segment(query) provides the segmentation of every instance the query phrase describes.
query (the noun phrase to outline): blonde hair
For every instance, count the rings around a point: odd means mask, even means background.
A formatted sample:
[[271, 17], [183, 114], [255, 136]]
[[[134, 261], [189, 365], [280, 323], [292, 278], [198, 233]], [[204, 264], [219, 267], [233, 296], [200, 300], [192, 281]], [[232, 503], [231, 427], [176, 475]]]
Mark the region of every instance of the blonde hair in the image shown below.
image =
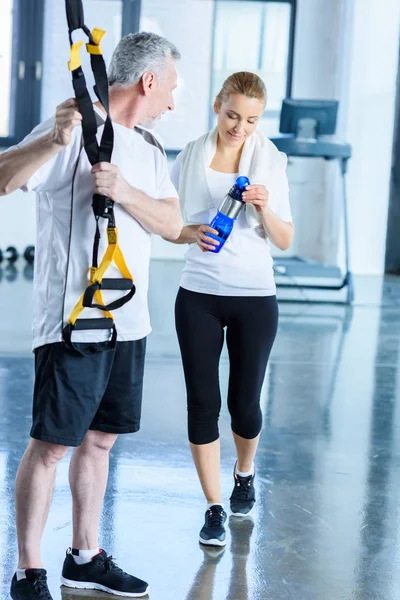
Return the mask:
[[267, 102], [267, 92], [265, 84], [259, 76], [253, 73], [243, 71], [245, 72], [238, 72], [231, 75], [225, 80], [219, 93], [216, 97], [215, 102], [218, 106], [227, 101], [232, 94], [240, 94], [250, 98], [256, 98], [264, 103], [264, 107]]

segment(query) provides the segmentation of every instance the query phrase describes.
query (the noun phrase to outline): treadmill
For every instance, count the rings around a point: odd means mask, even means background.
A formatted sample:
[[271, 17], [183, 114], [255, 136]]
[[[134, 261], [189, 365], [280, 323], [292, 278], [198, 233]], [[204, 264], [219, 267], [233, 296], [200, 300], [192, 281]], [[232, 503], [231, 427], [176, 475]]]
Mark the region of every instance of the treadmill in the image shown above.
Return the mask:
[[[349, 258], [349, 239], [346, 182], [347, 165], [351, 155], [351, 145], [335, 137], [338, 106], [338, 100], [306, 100], [284, 99], [282, 106], [279, 131], [281, 135], [270, 139], [287, 157], [320, 158], [337, 161], [340, 169], [342, 184], [342, 194], [345, 264], [344, 271], [337, 265], [322, 264], [299, 256], [274, 258], [274, 270], [277, 287], [289, 289], [312, 290], [319, 293], [313, 294], [313, 301], [324, 300], [332, 301], [332, 293], [328, 294], [329, 291], [342, 291], [337, 295], [347, 304], [351, 304], [354, 298], [354, 287]], [[311, 302], [311, 298], [303, 293], [302, 297], [289, 293], [287, 299], [300, 299]]]

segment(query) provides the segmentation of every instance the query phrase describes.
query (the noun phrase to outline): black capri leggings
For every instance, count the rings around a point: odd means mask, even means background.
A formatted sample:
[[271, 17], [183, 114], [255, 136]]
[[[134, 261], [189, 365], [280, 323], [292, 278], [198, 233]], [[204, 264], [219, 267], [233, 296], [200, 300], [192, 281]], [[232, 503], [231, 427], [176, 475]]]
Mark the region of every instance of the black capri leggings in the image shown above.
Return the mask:
[[187, 391], [189, 440], [194, 444], [208, 444], [219, 438], [218, 421], [221, 405], [221, 397], [219, 383], [219, 362], [224, 340], [224, 330], [226, 326], [226, 339], [230, 363], [228, 398], [228, 407], [231, 417], [231, 424], [233, 432], [246, 439], [253, 439], [260, 433], [262, 425], [262, 416], [260, 406], [260, 395], [270, 353], [276, 334], [278, 322], [278, 308], [276, 296], [250, 297], [239, 297], [219, 296], [193, 292], [180, 288], [176, 299], [175, 310], [176, 327], [182, 358]]

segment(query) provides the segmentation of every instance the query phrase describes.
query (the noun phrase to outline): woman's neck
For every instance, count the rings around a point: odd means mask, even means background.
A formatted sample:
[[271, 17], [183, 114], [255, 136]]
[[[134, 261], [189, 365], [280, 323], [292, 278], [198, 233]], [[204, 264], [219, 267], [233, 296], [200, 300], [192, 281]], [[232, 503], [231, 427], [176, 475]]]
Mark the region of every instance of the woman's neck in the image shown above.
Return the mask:
[[218, 135], [216, 152], [210, 165], [213, 170], [225, 173], [238, 173], [240, 160], [244, 144], [239, 148], [233, 148], [223, 144], [219, 136]]

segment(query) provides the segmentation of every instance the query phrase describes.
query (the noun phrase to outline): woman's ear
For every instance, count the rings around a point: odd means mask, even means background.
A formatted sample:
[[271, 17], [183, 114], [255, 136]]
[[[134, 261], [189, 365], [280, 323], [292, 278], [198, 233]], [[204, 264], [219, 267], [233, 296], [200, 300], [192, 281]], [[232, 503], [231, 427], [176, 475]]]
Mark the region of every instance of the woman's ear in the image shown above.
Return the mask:
[[221, 106], [219, 102], [216, 100], [215, 99], [214, 106], [214, 112], [217, 116], [219, 114]]

